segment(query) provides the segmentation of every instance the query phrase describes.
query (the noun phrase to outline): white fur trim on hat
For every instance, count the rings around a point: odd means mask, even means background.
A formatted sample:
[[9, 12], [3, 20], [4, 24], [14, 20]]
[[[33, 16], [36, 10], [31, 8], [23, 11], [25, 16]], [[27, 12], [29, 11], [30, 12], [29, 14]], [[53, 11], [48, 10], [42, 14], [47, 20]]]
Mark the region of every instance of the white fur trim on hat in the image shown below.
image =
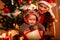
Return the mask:
[[53, 17], [51, 18], [55, 18], [55, 16], [52, 10], [52, 9], [49, 10], [51, 16]]
[[39, 4], [42, 3], [46, 5], [50, 8], [52, 8], [52, 5], [45, 1], [39, 1], [38, 5]]

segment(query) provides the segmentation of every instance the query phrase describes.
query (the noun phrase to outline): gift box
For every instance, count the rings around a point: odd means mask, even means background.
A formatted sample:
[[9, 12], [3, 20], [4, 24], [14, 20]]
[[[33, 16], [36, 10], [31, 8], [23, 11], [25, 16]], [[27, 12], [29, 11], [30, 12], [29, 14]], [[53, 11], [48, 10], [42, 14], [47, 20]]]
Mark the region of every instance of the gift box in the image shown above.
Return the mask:
[[26, 34], [27, 39], [32, 40], [37, 40], [42, 38], [42, 32], [39, 31], [39, 30], [35, 30]]

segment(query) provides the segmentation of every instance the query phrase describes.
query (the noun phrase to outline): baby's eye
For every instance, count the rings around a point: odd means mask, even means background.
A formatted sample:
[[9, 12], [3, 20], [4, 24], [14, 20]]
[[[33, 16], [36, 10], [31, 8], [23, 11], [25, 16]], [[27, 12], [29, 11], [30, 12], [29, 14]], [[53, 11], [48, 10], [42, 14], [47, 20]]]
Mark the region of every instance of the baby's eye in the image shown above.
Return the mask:
[[35, 20], [34, 18], [33, 20]]
[[43, 7], [41, 4], [40, 7]]
[[32, 20], [31, 18], [30, 20]]
[[44, 9], [47, 9], [47, 7], [44, 7]]

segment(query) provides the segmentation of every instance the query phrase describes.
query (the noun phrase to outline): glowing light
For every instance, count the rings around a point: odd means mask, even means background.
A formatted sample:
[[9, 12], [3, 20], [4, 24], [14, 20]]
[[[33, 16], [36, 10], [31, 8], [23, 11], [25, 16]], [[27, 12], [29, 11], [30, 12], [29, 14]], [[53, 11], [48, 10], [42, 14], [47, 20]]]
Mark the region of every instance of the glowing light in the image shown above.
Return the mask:
[[59, 8], [60, 10], [60, 5]]
[[5, 38], [6, 37], [6, 33], [3, 33], [2, 36], [3, 37]]

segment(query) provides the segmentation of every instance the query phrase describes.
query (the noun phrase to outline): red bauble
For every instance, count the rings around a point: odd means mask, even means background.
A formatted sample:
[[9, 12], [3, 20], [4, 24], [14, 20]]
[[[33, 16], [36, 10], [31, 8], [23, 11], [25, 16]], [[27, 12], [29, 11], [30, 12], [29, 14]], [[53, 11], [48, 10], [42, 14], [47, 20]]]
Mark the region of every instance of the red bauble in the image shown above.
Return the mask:
[[18, 0], [18, 3], [21, 4], [22, 4], [22, 0]]
[[5, 13], [10, 13], [10, 9], [7, 7], [5, 7], [4, 10]]
[[31, 4], [31, 0], [26, 0], [28, 4]]

